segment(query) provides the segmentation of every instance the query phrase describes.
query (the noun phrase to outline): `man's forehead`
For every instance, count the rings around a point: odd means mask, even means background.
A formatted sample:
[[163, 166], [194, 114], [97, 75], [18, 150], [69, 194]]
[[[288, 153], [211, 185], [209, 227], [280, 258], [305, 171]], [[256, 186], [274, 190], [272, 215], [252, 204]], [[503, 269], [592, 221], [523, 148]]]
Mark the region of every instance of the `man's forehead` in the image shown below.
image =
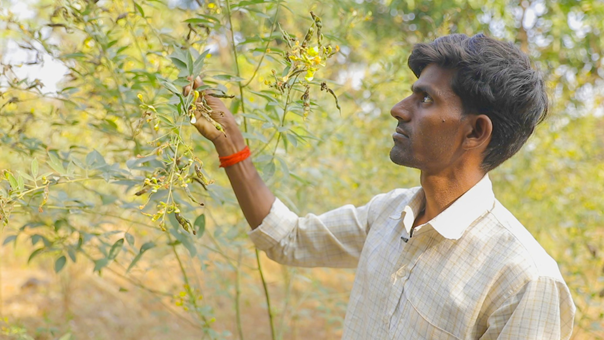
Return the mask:
[[420, 75], [419, 79], [412, 85], [412, 89], [421, 89], [426, 92], [443, 97], [454, 95], [451, 85], [452, 79], [455, 73], [455, 70], [441, 67], [435, 64], [431, 64], [426, 66]]

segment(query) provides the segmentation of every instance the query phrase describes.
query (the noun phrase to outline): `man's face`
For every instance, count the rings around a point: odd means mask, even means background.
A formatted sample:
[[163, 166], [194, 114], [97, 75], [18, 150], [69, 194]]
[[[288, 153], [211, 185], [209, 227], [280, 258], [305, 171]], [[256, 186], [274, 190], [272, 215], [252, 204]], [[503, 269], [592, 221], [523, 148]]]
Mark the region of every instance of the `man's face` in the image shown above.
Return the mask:
[[463, 153], [462, 143], [464, 139], [464, 135], [461, 100], [453, 91], [450, 84], [455, 71], [442, 68], [435, 64], [430, 64], [422, 72], [419, 78], [412, 86], [412, 94], [395, 105], [391, 110], [391, 115], [398, 120], [396, 131], [393, 135], [394, 145], [390, 153], [390, 157], [393, 162], [400, 165], [416, 168], [428, 173], [438, 173], [453, 166]]

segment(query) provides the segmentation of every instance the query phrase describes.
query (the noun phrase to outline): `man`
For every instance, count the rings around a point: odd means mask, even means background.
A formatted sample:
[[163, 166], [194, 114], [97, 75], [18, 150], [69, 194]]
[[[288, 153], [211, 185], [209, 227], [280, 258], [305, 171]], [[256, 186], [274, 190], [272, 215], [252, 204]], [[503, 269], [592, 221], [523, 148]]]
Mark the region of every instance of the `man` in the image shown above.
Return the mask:
[[357, 267], [357, 272], [344, 323], [343, 339], [568, 339], [571, 335], [575, 308], [569, 291], [555, 262], [520, 223], [495, 199], [487, 173], [517, 152], [547, 113], [547, 98], [542, 78], [530, 65], [528, 57], [512, 44], [498, 41], [480, 34], [472, 37], [453, 35], [442, 37], [428, 44], [416, 44], [407, 63], [418, 79], [412, 86], [412, 93], [393, 107], [390, 114], [399, 122], [393, 135], [394, 145], [389, 156], [395, 164], [421, 169], [421, 187], [397, 190], [374, 197], [367, 205], [358, 208], [348, 205], [318, 216], [298, 217], [270, 192], [261, 179], [249, 158], [240, 162], [244, 141], [231, 114], [219, 99], [209, 97], [209, 104], [224, 115], [215, 117], [226, 128], [227, 138], [204, 119], [197, 119], [196, 128], [215, 144], [244, 214], [253, 231], [249, 234], [256, 246], [277, 262], [297, 266]]

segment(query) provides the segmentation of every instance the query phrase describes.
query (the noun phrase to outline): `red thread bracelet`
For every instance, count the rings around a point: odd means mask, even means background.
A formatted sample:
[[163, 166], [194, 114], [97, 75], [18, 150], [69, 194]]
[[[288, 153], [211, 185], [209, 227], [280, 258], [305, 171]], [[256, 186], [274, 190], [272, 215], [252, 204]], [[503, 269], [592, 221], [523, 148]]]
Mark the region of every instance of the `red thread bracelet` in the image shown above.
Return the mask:
[[220, 167], [225, 168], [231, 166], [240, 162], [248, 158], [251, 154], [251, 152], [248, 146], [247, 145], [244, 149], [238, 152], [228, 156], [220, 157], [219, 156], [220, 163]]

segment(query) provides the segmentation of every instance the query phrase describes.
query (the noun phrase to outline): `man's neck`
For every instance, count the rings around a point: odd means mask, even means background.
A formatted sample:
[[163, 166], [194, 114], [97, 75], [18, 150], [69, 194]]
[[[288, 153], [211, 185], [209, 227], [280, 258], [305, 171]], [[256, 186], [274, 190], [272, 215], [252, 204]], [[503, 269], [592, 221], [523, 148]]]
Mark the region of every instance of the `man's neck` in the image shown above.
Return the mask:
[[483, 178], [485, 174], [480, 171], [474, 171], [472, 172], [451, 172], [447, 174], [430, 175], [423, 172], [420, 177], [422, 187], [424, 191], [426, 202], [422, 213], [419, 214], [415, 220], [414, 227], [425, 223], [431, 220], [442, 212]]

